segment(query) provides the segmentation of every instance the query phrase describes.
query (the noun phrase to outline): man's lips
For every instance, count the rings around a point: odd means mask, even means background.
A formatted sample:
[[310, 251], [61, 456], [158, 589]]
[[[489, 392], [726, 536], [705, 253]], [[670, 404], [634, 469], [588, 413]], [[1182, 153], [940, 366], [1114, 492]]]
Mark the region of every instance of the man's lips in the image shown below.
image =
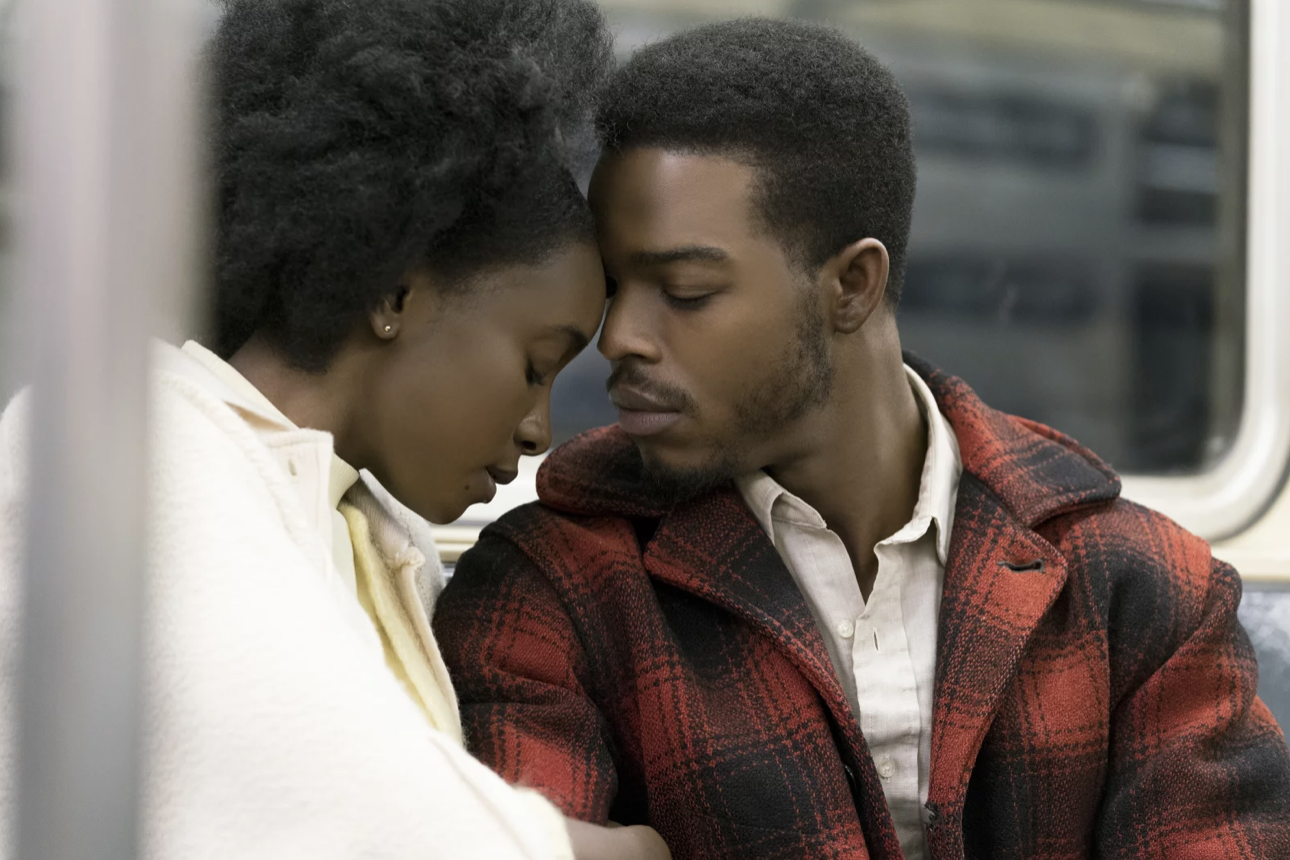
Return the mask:
[[659, 413], [678, 412], [679, 410], [655, 396], [626, 385], [617, 385], [610, 389], [609, 396], [612, 403], [619, 409], [640, 412], [654, 412]]
[[610, 391], [610, 400], [618, 408], [620, 425], [627, 434], [634, 437], [650, 436], [663, 432], [679, 421], [682, 416], [681, 412], [658, 398], [625, 385], [613, 387]]
[[618, 423], [629, 436], [636, 437], [644, 437], [658, 434], [668, 429], [678, 422], [683, 415], [679, 412], [657, 412], [629, 410], [620, 408], [618, 412]]

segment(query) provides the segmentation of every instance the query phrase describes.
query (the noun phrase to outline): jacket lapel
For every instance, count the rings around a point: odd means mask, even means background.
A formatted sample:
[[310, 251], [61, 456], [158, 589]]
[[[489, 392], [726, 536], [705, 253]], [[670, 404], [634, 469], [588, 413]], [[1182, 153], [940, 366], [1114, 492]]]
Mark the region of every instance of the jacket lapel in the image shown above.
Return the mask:
[[590, 431], [552, 453], [537, 474], [537, 488], [543, 504], [577, 514], [592, 512], [634, 519], [658, 520], [658, 526], [644, 552], [644, 564], [650, 575], [727, 609], [775, 642], [817, 690], [841, 725], [856, 725], [808, 606], [771, 542], [731, 484], [676, 506], [662, 504], [643, 489], [641, 457], [630, 439], [616, 426]]
[[899, 842], [885, 802], [880, 779], [810, 610], [773, 544], [733, 488], [727, 488], [680, 507], [665, 515], [645, 552], [644, 565], [651, 576], [732, 612], [777, 646], [815, 689], [831, 714], [844, 764], [853, 775], [859, 816], [872, 855], [878, 857], [899, 857]]
[[681, 507], [664, 517], [646, 550], [644, 564], [652, 576], [727, 609], [773, 640], [814, 686], [832, 710], [845, 709], [846, 720], [854, 721], [809, 608], [773, 545], [733, 489], [727, 489]]
[[[965, 471], [961, 479], [940, 612], [928, 808], [935, 823], [929, 830], [929, 840], [961, 842], [961, 816], [969, 779], [983, 741], [1005, 694], [1015, 677], [1028, 641], [1064, 586], [1067, 574], [1064, 560], [1053, 547], [1013, 515], [980, 479]], [[934, 852], [938, 856], [954, 856], [958, 851]]]

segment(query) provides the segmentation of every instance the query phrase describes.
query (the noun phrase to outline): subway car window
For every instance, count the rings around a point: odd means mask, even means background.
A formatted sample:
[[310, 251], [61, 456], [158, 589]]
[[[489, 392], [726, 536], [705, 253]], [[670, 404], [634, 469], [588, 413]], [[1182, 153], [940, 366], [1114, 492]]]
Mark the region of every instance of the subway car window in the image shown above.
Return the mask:
[[[1247, 69], [1246, 3], [1218, 0], [1090, 2], [965, 0], [890, 3], [867, 0], [761, 3], [746, 9], [714, 0], [674, 3], [615, 0], [605, 5], [617, 24], [620, 53], [684, 26], [741, 12], [774, 13], [829, 22], [845, 29], [897, 72], [911, 103], [920, 181], [899, 323], [906, 348], [969, 380], [990, 405], [1060, 428], [1102, 455], [1121, 473], [1171, 475], [1200, 472], [1223, 457], [1235, 435], [1241, 410]], [[605, 361], [589, 351], [557, 382], [553, 396], [557, 441], [615, 419], [604, 392]]]

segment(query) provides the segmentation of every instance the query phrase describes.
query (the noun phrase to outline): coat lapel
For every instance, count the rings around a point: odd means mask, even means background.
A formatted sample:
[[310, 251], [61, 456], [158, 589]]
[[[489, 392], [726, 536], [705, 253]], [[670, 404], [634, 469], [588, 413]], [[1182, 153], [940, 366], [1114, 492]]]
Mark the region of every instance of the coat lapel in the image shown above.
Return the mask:
[[732, 612], [776, 645], [814, 687], [831, 714], [845, 765], [854, 776], [857, 810], [873, 857], [900, 857], [898, 839], [885, 802], [880, 779], [810, 610], [773, 544], [733, 488], [727, 488], [680, 507], [664, 516], [645, 553], [644, 564], [651, 576]]
[[[1052, 546], [1015, 518], [982, 481], [966, 471], [961, 478], [940, 613], [928, 809], [935, 825], [929, 828], [929, 840], [961, 843], [961, 816], [969, 779], [982, 743], [1009, 686], [1013, 683], [1029, 639], [1066, 583], [1067, 570], [1063, 559]], [[937, 856], [955, 856], [959, 851], [950, 850]]]
[[832, 710], [844, 709], [846, 720], [854, 722], [823, 642], [806, 602], [772, 544], [734, 490], [728, 488], [681, 507], [664, 517], [646, 550], [644, 561], [650, 575], [727, 609], [773, 640], [813, 685]]
[[650, 575], [722, 607], [751, 624], [780, 648], [816, 689], [841, 725], [856, 724], [807, 604], [771, 542], [731, 484], [676, 506], [661, 503], [643, 489], [641, 457], [630, 439], [616, 426], [589, 431], [553, 453], [537, 472], [538, 494], [545, 505], [576, 514], [592, 512], [633, 519], [658, 520], [658, 525], [644, 552], [644, 564]]

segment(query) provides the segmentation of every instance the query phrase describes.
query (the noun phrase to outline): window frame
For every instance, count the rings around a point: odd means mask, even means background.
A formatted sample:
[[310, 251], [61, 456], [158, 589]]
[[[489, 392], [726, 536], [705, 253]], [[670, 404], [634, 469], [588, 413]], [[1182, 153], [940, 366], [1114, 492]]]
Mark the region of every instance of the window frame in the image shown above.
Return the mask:
[[1250, 0], [1249, 105], [1247, 200], [1244, 395], [1236, 436], [1226, 455], [1207, 471], [1187, 476], [1124, 475], [1124, 496], [1166, 514], [1191, 531], [1212, 541], [1234, 537], [1256, 522], [1276, 500], [1286, 483], [1290, 452], [1290, 339], [1280, 334], [1290, 328], [1290, 291], [1285, 289], [1285, 273], [1290, 272], [1290, 245], [1279, 236], [1290, 226], [1290, 7], [1281, 0]]

